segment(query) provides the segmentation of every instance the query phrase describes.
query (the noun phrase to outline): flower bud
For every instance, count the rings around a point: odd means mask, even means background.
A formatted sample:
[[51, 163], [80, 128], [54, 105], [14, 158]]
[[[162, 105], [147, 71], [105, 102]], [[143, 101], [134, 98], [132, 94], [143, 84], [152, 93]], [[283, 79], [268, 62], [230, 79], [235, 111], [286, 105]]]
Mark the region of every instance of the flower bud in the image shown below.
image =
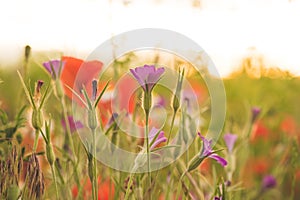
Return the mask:
[[54, 164], [55, 158], [55, 157], [52, 146], [50, 145], [52, 144], [46, 144], [46, 153], [47, 159], [50, 165], [52, 166]]
[[43, 125], [43, 114], [41, 110], [39, 109], [33, 109], [32, 116], [32, 126], [37, 130], [41, 129]]
[[173, 98], [173, 106], [174, 112], [177, 112], [178, 108], [179, 110], [180, 104], [181, 92], [183, 83], [184, 71], [184, 70], [181, 72], [179, 71], [177, 83], [176, 88], [175, 94]]
[[25, 48], [25, 59], [28, 60], [30, 55], [31, 49], [32, 48], [28, 45], [26, 45]]
[[93, 110], [88, 110], [88, 124], [89, 128], [93, 130], [97, 128], [98, 124], [97, 120], [96, 111], [95, 109], [91, 109]]
[[199, 166], [204, 159], [206, 157], [201, 157], [198, 155], [196, 155], [189, 163], [187, 169], [188, 173], [189, 172], [193, 170]]

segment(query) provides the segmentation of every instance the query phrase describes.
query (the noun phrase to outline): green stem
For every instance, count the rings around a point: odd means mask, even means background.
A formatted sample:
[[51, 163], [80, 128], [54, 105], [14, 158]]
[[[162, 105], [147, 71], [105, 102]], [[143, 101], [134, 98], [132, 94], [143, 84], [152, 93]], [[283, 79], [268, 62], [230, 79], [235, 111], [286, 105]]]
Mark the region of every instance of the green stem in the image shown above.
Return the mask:
[[62, 97], [61, 100], [61, 105], [63, 112], [63, 116], [66, 126], [67, 138], [66, 143], [68, 144], [70, 143], [71, 148], [73, 155], [75, 163], [76, 163], [77, 157], [76, 159], [75, 153], [75, 149], [73, 141], [71, 134], [71, 131], [69, 121], [68, 119], [66, 106], [64, 97]]
[[70, 124], [68, 119], [67, 110], [64, 97], [63, 95], [61, 98], [61, 104], [63, 117], [66, 125], [66, 129], [67, 135], [66, 140], [67, 146], [70, 143], [71, 148], [73, 156], [74, 161], [72, 162], [73, 164], [75, 176], [75, 180], [79, 191], [81, 191], [82, 187], [80, 183], [79, 178], [77, 167], [77, 159], [76, 155], [75, 150], [73, 139], [71, 133]]
[[183, 180], [184, 176], [186, 176], [189, 180], [189, 181], [193, 186], [194, 190], [195, 188], [196, 195], [197, 195], [199, 199], [203, 199], [203, 195], [199, 189], [199, 186], [198, 185], [190, 173], [183, 169], [185, 168], [183, 162], [179, 160], [178, 165], [176, 165], [177, 169], [180, 175], [181, 174], [182, 174], [180, 178], [180, 180], [186, 187], [186, 185]]
[[58, 190], [57, 182], [55, 170], [53, 166], [54, 165], [51, 165], [51, 169], [54, 182], [55, 186], [56, 194], [56, 199], [59, 199]]
[[94, 196], [95, 200], [98, 200], [98, 195], [97, 178], [97, 167], [96, 150], [96, 133], [95, 129], [92, 129], [93, 141], [93, 163], [94, 161], [93, 170], [93, 186], [95, 194]]
[[35, 129], [35, 137], [33, 147], [33, 152], [36, 152], [38, 144], [39, 134], [39, 130], [37, 129]]
[[170, 138], [173, 128], [176, 115], [177, 111], [174, 111], [172, 118], [171, 125], [168, 137], [167, 144], [168, 146], [170, 139]]
[[[150, 161], [150, 154], [149, 139], [149, 112], [146, 112], [146, 131], [145, 129], [146, 134], [146, 138], [147, 152], [147, 163], [148, 169], [147, 167], [148, 172], [149, 184], [150, 184], [149, 186], [150, 188], [152, 184], [151, 177]], [[150, 194], [150, 200], [151, 198], [151, 192]]]

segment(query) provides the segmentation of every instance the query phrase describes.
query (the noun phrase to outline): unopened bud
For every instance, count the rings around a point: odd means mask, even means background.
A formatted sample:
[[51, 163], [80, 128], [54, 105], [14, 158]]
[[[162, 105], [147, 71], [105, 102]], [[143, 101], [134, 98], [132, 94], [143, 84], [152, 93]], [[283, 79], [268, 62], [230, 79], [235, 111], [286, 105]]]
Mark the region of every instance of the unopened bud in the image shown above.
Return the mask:
[[97, 120], [96, 111], [95, 109], [91, 109], [93, 110], [88, 110], [88, 124], [89, 128], [93, 130], [97, 128], [98, 124]]
[[31, 52], [31, 48], [28, 44], [26, 47], [25, 45], [25, 59], [28, 60]]
[[41, 110], [39, 109], [33, 109], [32, 116], [32, 126], [37, 130], [41, 129], [43, 125], [43, 114]]
[[44, 83], [44, 81], [40, 80], [38, 80], [36, 88], [36, 93], [39, 94], [42, 86]]
[[46, 153], [47, 159], [50, 165], [52, 166], [54, 164], [55, 158], [55, 157], [52, 146], [50, 145], [52, 144], [46, 144]]
[[193, 170], [199, 166], [204, 159], [206, 157], [201, 157], [198, 155], [196, 155], [189, 163], [187, 169], [188, 173], [189, 172]]
[[95, 101], [97, 96], [97, 87], [98, 83], [97, 80], [93, 80], [92, 83], [92, 101]]

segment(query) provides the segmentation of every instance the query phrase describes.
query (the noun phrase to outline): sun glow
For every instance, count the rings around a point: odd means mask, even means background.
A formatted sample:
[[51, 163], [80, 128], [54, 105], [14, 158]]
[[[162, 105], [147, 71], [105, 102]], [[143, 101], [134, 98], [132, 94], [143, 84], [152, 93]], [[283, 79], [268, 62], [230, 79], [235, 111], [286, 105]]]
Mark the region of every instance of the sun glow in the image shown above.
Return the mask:
[[30, 0], [26, 1], [18, 0], [7, 0], [0, 3], [1, 36], [0, 41], [0, 61], [9, 61], [20, 55], [25, 45], [29, 43], [35, 51], [44, 50], [58, 50], [68, 54], [86, 56], [102, 42], [119, 33], [139, 28], [163, 28], [179, 32], [194, 40], [210, 55], [221, 75], [225, 76], [238, 66], [239, 61], [246, 52], [249, 47], [255, 47], [265, 58], [267, 66], [278, 66], [300, 75], [298, 55], [300, 48], [300, 31], [298, 24], [300, 17], [300, 2], [296, 0], [291, 2], [287, 1], [265, 0], [243, 0], [239, 1], [235, 0], [226, 1], [216, 0], [204, 0], [200, 1], [199, 7], [192, 7], [192, 1], [173, 1], [169, 0], [153, 1], [109, 1], [87, 0], [65, 1], [56, 0], [46, 1]]

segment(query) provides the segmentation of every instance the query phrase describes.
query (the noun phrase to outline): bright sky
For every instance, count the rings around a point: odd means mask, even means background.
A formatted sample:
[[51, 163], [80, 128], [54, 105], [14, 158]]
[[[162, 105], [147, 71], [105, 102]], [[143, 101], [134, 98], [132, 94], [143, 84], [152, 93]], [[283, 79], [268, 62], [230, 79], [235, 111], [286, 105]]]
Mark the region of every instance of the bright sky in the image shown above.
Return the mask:
[[[224, 76], [237, 66], [238, 62], [250, 47], [255, 47], [257, 51], [265, 56], [268, 66], [278, 66], [300, 75], [300, 0], [200, 0], [200, 7], [192, 7], [192, 0], [99, 0], [0, 0], [0, 63], [11, 60], [21, 55], [24, 46], [28, 44], [35, 50], [58, 50], [74, 56], [86, 55], [111, 36], [126, 31], [139, 28], [160, 28], [169, 29], [183, 34], [197, 42], [208, 54], [214, 62], [220, 73]], [[125, 7], [124, 3], [129, 2]]]

